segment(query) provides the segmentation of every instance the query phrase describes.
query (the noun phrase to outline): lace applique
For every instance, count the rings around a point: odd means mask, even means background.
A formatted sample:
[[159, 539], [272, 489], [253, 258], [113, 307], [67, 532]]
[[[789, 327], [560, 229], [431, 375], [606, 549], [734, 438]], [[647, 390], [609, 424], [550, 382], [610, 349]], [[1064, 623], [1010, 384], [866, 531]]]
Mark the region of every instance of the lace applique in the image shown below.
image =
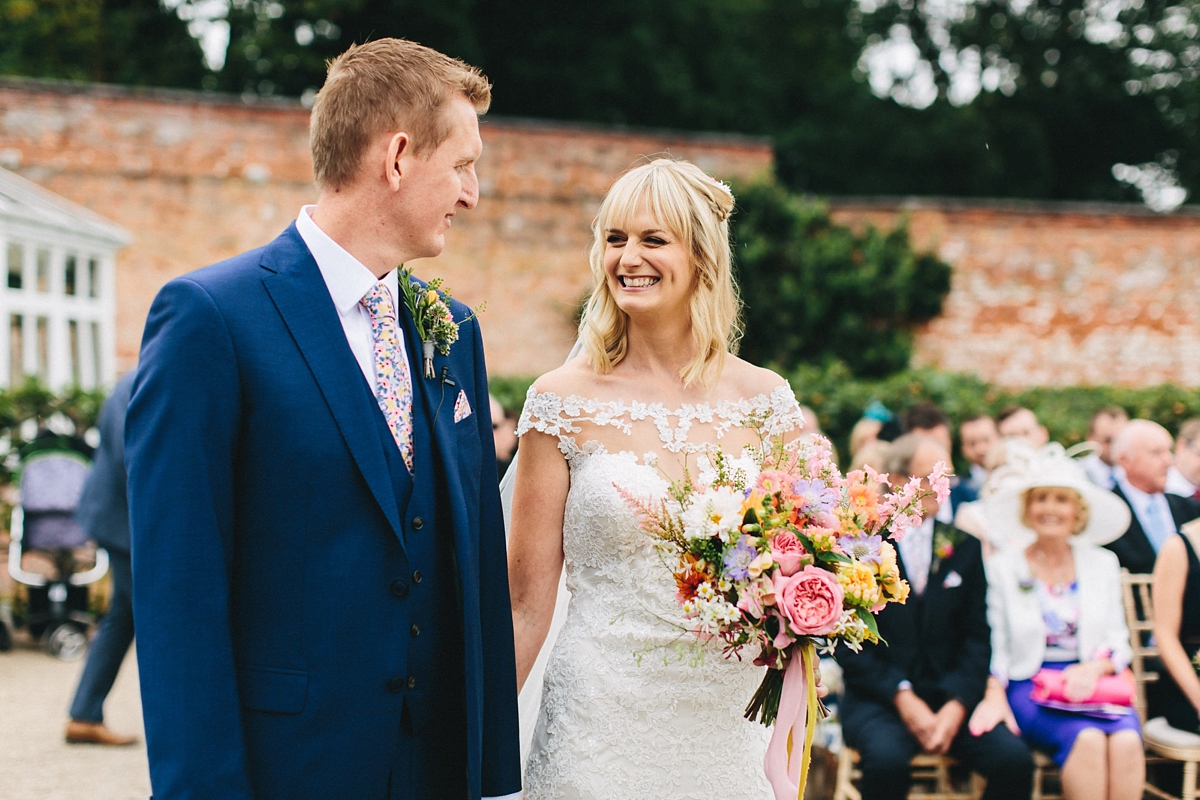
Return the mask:
[[754, 415], [762, 420], [766, 435], [777, 435], [803, 426], [803, 415], [789, 386], [783, 385], [775, 388], [770, 394], [712, 404], [686, 404], [672, 412], [662, 404], [619, 401], [603, 401], [572, 395], [563, 398], [552, 392], [539, 392], [530, 386], [517, 430], [518, 437], [533, 429], [558, 438], [560, 451], [570, 460], [580, 455], [606, 452], [602, 445], [592, 440], [580, 446], [573, 435], [581, 433], [580, 423], [586, 422], [603, 427], [613, 427], [630, 436], [633, 431], [632, 423], [649, 419], [653, 423], [665, 450], [674, 453], [693, 453], [701, 451], [710, 445], [688, 441], [694, 424], [709, 426], [718, 440], [733, 428], [742, 426]]

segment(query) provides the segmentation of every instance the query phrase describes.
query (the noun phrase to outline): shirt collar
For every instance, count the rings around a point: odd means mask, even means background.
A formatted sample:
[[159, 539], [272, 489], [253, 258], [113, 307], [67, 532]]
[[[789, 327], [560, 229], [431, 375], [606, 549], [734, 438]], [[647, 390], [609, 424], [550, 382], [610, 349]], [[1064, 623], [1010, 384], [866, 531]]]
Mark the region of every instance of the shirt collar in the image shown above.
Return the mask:
[[1144, 512], [1150, 505], [1156, 501], [1157, 495], [1151, 495], [1133, 486], [1127, 479], [1122, 471], [1116, 474], [1116, 478], [1123, 492], [1139, 513]]
[[336, 308], [340, 314], [345, 314], [355, 307], [374, 285], [381, 282], [387, 287], [395, 304], [399, 304], [397, 270], [392, 270], [379, 280], [371, 271], [317, 226], [310, 216], [316, 205], [304, 205], [296, 220], [297, 230], [316, 262]]

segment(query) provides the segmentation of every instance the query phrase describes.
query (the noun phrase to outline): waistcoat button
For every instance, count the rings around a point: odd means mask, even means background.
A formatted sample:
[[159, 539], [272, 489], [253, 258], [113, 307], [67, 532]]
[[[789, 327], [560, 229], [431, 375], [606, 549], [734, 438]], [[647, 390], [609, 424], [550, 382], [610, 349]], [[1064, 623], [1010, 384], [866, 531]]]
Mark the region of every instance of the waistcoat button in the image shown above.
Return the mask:
[[415, 638], [420, 634], [420, 630], [417, 624], [412, 625], [410, 630], [411, 636]]
[[412, 526], [414, 530], [420, 530], [424, 527], [424, 523], [423, 518], [417, 517], [412, 520]]
[[412, 578], [413, 582], [417, 584], [421, 583], [423, 576], [422, 572], [418, 570], [413, 573]]
[[409, 677], [407, 680], [407, 688], [411, 690], [415, 688], [416, 684], [416, 677]]

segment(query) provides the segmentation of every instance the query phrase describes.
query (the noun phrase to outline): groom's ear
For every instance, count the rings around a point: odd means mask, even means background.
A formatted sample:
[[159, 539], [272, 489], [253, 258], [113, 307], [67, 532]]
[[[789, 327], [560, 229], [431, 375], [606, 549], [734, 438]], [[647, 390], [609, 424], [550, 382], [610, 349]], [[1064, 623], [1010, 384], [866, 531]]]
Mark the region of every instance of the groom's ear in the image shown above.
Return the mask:
[[402, 181], [406, 157], [410, 155], [412, 147], [409, 135], [402, 131], [393, 134], [388, 143], [386, 177], [390, 187], [394, 191], [398, 191]]

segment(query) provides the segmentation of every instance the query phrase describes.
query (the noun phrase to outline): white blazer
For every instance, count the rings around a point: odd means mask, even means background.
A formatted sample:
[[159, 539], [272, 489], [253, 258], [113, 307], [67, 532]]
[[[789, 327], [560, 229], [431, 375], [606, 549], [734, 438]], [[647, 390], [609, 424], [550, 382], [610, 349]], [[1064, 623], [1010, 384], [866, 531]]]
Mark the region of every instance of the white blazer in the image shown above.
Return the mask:
[[[991, 673], [1002, 681], [1030, 679], [1041, 668], [1045, 654], [1047, 633], [1027, 559], [1022, 548], [1011, 548], [995, 554], [986, 564], [988, 583], [987, 604], [992, 646]], [[1091, 659], [1102, 649], [1111, 649], [1114, 666], [1119, 670], [1129, 663], [1132, 655], [1122, 601], [1119, 561], [1114, 553], [1097, 546], [1081, 542], [1072, 543], [1080, 610], [1078, 633], [1079, 658], [1082, 662]]]

